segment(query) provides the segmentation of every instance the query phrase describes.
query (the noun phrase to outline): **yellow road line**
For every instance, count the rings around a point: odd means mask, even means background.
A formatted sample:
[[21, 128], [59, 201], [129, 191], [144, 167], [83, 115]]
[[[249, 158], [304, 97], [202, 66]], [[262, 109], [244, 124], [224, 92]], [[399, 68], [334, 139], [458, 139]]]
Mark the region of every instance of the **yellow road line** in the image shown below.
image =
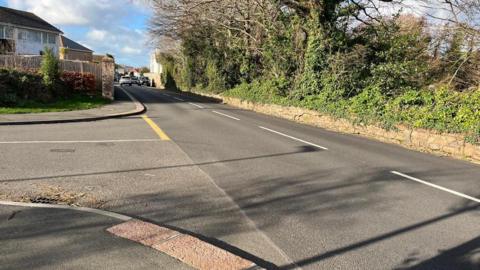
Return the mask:
[[161, 130], [159, 126], [146, 115], [142, 115], [142, 117], [156, 133], [160, 138], [161, 140], [166, 141], [170, 141], [171, 139]]

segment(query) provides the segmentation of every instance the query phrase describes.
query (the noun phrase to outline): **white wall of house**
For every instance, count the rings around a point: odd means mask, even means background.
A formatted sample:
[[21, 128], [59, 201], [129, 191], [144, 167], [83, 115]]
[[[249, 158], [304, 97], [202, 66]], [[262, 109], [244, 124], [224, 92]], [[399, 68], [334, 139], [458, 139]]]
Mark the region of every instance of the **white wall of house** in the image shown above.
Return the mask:
[[152, 53], [150, 57], [150, 73], [159, 74], [160, 74], [163, 72], [163, 68], [161, 64], [157, 62], [156, 56], [158, 52], [156, 49], [155, 52]]
[[60, 36], [57, 34], [25, 29], [17, 28], [16, 43], [16, 54], [21, 55], [39, 55], [41, 51], [44, 51], [45, 47], [51, 48], [53, 50], [54, 54], [58, 56], [59, 52], [59, 40]]
[[59, 34], [38, 30], [22, 28], [19, 27], [2, 25], [0, 23], [0, 38], [11, 39], [15, 40], [15, 55], [40, 55], [40, 51], [44, 51], [45, 47], [49, 47], [53, 50], [54, 54], [58, 56], [59, 52], [60, 36]]

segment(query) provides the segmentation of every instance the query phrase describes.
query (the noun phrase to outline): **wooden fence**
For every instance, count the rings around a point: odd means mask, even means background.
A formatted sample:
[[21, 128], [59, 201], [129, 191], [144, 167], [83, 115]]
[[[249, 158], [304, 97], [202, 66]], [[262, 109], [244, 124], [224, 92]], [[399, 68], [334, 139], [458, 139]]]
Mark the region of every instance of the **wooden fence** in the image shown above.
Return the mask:
[[[42, 57], [40, 56], [24, 56], [4, 55], [0, 55], [0, 69], [5, 68], [10, 68], [15, 69], [21, 71], [26, 71], [35, 72], [39, 70], [41, 65]], [[60, 71], [73, 72], [86, 73], [90, 73], [94, 75], [96, 81], [97, 87], [101, 88], [102, 74], [102, 67], [101, 63], [95, 63], [79, 61], [65, 60], [60, 60]]]

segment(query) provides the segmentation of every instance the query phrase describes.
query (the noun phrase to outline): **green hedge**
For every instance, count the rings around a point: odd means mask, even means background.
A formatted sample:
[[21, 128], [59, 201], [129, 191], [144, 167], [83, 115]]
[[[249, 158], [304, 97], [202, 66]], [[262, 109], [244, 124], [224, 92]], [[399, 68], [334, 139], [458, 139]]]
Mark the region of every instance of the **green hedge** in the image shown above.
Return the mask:
[[312, 95], [300, 100], [290, 99], [282, 95], [284, 88], [288, 86], [288, 82], [281, 79], [275, 80], [254, 81], [250, 84], [244, 83], [223, 93], [223, 95], [259, 103], [268, 103], [289, 106], [296, 106], [319, 111], [336, 117], [340, 117], [367, 124], [377, 124], [389, 129], [398, 124], [402, 124], [415, 128], [422, 128], [436, 130], [442, 132], [461, 133], [466, 135], [467, 142], [480, 143], [480, 90], [463, 92], [450, 91], [446, 85], [435, 90], [407, 90], [402, 95], [389, 99], [384, 96], [380, 87], [368, 86], [359, 94], [347, 99], [343, 99], [330, 95], [328, 91], [324, 91], [316, 95]]

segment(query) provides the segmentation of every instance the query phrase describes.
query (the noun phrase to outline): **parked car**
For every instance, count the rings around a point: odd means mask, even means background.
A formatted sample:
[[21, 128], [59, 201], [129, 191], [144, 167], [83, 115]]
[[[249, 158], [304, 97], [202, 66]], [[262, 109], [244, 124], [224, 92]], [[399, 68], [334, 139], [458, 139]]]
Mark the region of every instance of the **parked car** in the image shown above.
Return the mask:
[[142, 86], [144, 85], [149, 87], [150, 85], [150, 81], [148, 77], [140, 77], [140, 82]]
[[132, 76], [134, 77], [131, 77], [132, 84], [138, 84], [136, 85], [141, 86], [141, 83], [138, 77]]
[[132, 81], [131, 77], [127, 76], [122, 76], [119, 81], [120, 85], [120, 86], [125, 85], [133, 86], [132, 85]]

